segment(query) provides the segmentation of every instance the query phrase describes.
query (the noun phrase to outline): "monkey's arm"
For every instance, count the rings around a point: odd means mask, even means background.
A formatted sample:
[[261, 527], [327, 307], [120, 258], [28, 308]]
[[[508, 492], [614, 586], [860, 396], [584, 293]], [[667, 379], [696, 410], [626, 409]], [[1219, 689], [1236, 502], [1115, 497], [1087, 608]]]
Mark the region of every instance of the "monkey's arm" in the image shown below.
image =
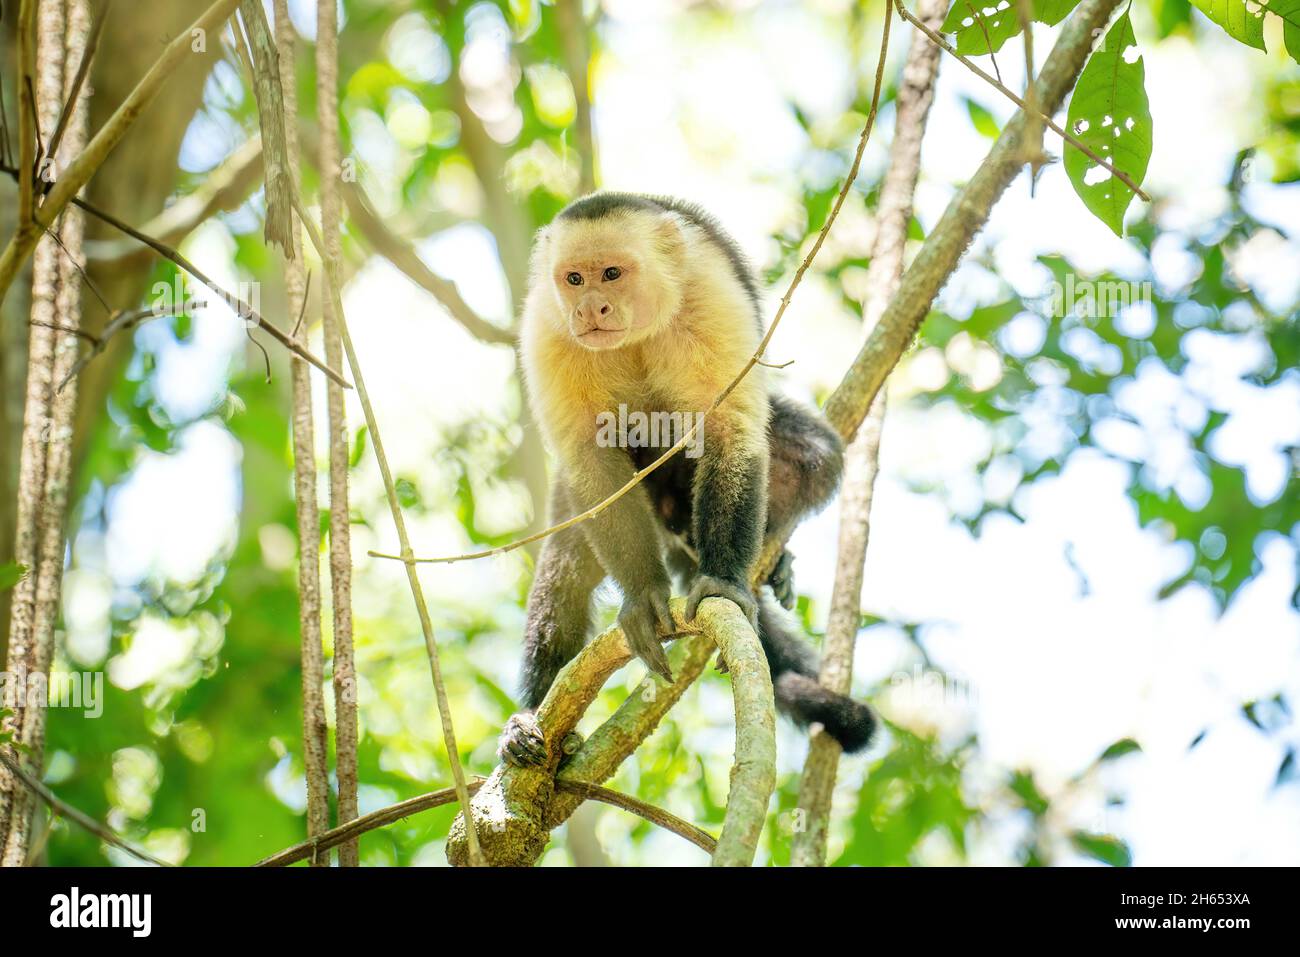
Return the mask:
[[[658, 634], [671, 632], [673, 625], [667, 602], [671, 592], [669, 575], [664, 561], [658, 525], [645, 488], [639, 484], [599, 515], [580, 526], [602, 566], [618, 583], [625, 597], [617, 619], [633, 652], [655, 673], [671, 681], [671, 671]], [[614, 494], [634, 476], [633, 464], [625, 449], [593, 447], [580, 462], [573, 462], [568, 479], [577, 510], [586, 510]]]
[[748, 422], [728, 422], [722, 418], [706, 436], [705, 452], [696, 470], [693, 493], [692, 536], [699, 554], [699, 571], [688, 596], [686, 615], [694, 619], [700, 601], [707, 597], [725, 597], [735, 602], [752, 622], [756, 621], [757, 606], [748, 583], [749, 570], [759, 554], [765, 525], [768, 470], [767, 436], [763, 428], [752, 428]]

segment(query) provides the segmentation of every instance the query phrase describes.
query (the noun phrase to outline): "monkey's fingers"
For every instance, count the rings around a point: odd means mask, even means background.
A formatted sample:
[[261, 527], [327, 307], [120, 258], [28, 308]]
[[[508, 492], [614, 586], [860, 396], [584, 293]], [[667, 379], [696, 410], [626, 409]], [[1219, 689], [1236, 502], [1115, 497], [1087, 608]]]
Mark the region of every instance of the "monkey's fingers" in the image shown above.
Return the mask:
[[498, 746], [498, 756], [502, 761], [520, 767], [541, 766], [547, 761], [548, 753], [544, 738], [534, 716], [530, 713], [524, 712], [511, 716], [499, 739]]
[[694, 581], [686, 603], [686, 615], [689, 620], [695, 620], [699, 605], [705, 598], [716, 597], [729, 599], [737, 605], [753, 627], [757, 630], [757, 604], [748, 587], [742, 584], [731, 582], [708, 575], [698, 575]]
[[769, 577], [768, 582], [778, 603], [787, 610], [792, 610], [795, 602], [795, 594], [793, 576], [793, 555], [787, 550], [783, 550], [774, 569]]
[[[651, 671], [667, 681], [672, 681], [671, 668], [656, 629], [660, 619], [668, 613], [666, 601], [656, 597], [647, 596], [625, 601], [618, 618], [631, 651], [644, 662]], [[667, 617], [671, 626], [671, 616]]]

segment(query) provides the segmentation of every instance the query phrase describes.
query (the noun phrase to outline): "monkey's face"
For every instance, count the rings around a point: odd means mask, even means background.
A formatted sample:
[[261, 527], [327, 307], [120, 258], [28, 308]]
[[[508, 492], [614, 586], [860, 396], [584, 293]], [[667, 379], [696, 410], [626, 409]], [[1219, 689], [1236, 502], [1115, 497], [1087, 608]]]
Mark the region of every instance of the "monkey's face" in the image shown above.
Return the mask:
[[652, 242], [654, 223], [642, 228], [636, 217], [614, 221], [608, 220], [561, 225], [550, 237], [550, 277], [559, 306], [558, 313], [574, 342], [592, 351], [618, 349], [647, 338], [665, 325], [675, 308], [673, 296], [669, 296], [661, 248]]

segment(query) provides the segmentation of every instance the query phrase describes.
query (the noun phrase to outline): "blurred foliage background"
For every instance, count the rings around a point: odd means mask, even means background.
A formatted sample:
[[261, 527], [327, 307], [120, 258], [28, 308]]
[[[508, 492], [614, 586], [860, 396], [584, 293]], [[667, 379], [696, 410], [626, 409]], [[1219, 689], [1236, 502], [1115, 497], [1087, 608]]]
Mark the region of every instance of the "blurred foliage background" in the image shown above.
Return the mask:
[[[1151, 76], [1173, 89], [1198, 70], [1219, 76], [1221, 98], [1187, 106], [1240, 121], [1203, 141], [1155, 90], [1152, 205], [1135, 204], [1124, 241], [1052, 212], [1073, 201], [1059, 164], [1045, 171], [1032, 206], [1025, 178], [956, 276], [894, 380], [854, 691], [880, 705], [889, 733], [841, 771], [830, 849], [835, 864], [1066, 863], [1298, 862], [1296, 553], [1300, 546], [1300, 293], [1296, 228], [1300, 223], [1300, 75], [1285, 57], [1229, 47], [1185, 0], [1140, 0], [1132, 13]], [[412, 246], [486, 321], [508, 329], [524, 282], [529, 235], [578, 193], [590, 156], [575, 125], [590, 50], [597, 181], [607, 186], [679, 193], [717, 208], [772, 285], [786, 277], [827, 215], [869, 96], [881, 7], [853, 2], [613, 2], [561, 7], [535, 0], [342, 0], [341, 91], [344, 150], [383, 227]], [[248, 864], [305, 836], [287, 363], [274, 349], [270, 384], [240, 325], [214, 307], [148, 325], [95, 363], [85, 382], [58, 669], [104, 673], [102, 717], [53, 708], [46, 779], [58, 794], [156, 854], [188, 864]], [[381, 257], [355, 218], [345, 225], [349, 313], [421, 554], [444, 554], [508, 540], [540, 523], [544, 466], [508, 346], [477, 341]], [[366, 433], [355, 416], [352, 482], [363, 812], [450, 783], [417, 622], [399, 569], [365, 557], [393, 540]], [[227, 34], [179, 78], [94, 183], [102, 204], [138, 225], [208, 182], [258, 129], [253, 96]], [[487, 563], [424, 570], [464, 759], [473, 774], [492, 770], [496, 733], [510, 713], [531, 558], [519, 552]], [[856, 348], [871, 217], [891, 120], [889, 104], [840, 226], [771, 353], [798, 360], [785, 385], [795, 394], [823, 399]], [[717, 833], [731, 758], [729, 683], [710, 672], [611, 783]], [[918, 242], [1009, 112], [948, 60], [926, 143], [914, 234]], [[284, 318], [279, 260], [262, 242], [260, 191], [253, 187], [183, 240], [184, 251], [221, 279], [258, 283], [264, 315]], [[543, 863], [700, 863], [701, 852], [614, 809], [586, 810], [557, 833]], [[96, 123], [143, 69], [134, 47], [188, 22], [203, 4], [178, 0], [152, 18], [137, 10], [111, 20], [94, 76]], [[1019, 580], [1011, 608], [988, 581], [1018, 573], [1000, 559], [1023, 531], [1065, 527], [1053, 554], [1074, 573], [1074, 592], [1043, 609], [1035, 581]], [[363, 837], [363, 864], [438, 864], [454, 808], [438, 808]], [[833, 509], [797, 537], [799, 609], [813, 641], [824, 621], [835, 529]], [[91, 269], [118, 304], [148, 301], [176, 272], [93, 235]], [[783, 724], [778, 792], [759, 860], [785, 864], [805, 736]], [[50, 822], [42, 854], [50, 864], [131, 863], [74, 826]], [[1052, 305], [1052, 291], [1102, 282], [1140, 293], [1107, 316]], [[23, 341], [22, 303], [5, 303], [6, 465], [14, 461], [13, 371]], [[314, 116], [313, 4], [296, 1], [301, 115]], [[1019, 745], [989, 712], [992, 694], [1017, 725], [1082, 728], [1068, 746]], [[983, 646], [982, 608], [1051, 656], [1052, 675], [1020, 644]], [[634, 663], [605, 690], [583, 727], [612, 712], [640, 672]], [[1124, 532], [1089, 552], [1093, 513], [1122, 516]], [[1200, 801], [1187, 783], [1228, 778], [1250, 789]], [[1131, 593], [1100, 569], [1140, 562], [1146, 584]], [[925, 607], [898, 597], [889, 567], [927, 596], [960, 595]], [[1208, 173], [1181, 189], [1177, 171], [1190, 142]], [[1135, 795], [1164, 807], [1174, 824], [1126, 808]], [[984, 657], [1002, 681], [979, 680], [963, 662]], [[970, 546], [964, 566], [943, 560], [954, 535]], [[1226, 727], [1228, 743], [1204, 763], [1195, 754]], [[1060, 627], [1083, 614], [1109, 636]], [[897, 25], [892, 60], [899, 64], [912, 31]], [[1073, 653], [1103, 659], [1072, 678]], [[1180, 801], [1204, 831], [1181, 832]]]

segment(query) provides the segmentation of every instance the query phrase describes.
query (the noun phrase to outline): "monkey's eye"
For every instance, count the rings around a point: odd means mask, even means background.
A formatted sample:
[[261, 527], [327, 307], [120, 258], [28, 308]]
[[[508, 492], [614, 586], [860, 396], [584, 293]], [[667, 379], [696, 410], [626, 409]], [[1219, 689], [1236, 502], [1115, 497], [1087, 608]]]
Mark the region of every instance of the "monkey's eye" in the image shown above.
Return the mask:
[[606, 281], [613, 281], [618, 279], [621, 275], [621, 268], [614, 266], [610, 266], [605, 269], [603, 273], [603, 279]]
[[583, 278], [581, 274], [577, 272], [571, 272], [566, 275], [566, 281], [572, 286], [581, 286], [583, 283]]

